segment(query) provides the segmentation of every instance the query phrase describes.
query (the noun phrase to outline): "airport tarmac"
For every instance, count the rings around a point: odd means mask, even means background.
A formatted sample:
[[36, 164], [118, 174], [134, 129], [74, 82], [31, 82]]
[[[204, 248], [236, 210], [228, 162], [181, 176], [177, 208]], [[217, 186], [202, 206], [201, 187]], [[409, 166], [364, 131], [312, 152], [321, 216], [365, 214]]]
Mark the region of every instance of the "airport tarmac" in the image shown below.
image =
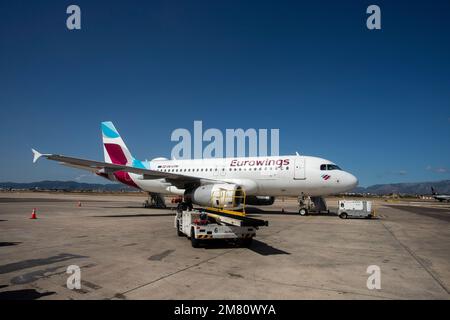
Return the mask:
[[[194, 249], [186, 237], [178, 237], [173, 226], [174, 211], [170, 209], [142, 209], [143, 196], [129, 195], [101, 195], [46, 193], [5, 193], [0, 193], [0, 299], [22, 298], [27, 299], [357, 299], [450, 299], [450, 204], [431, 201], [374, 201], [378, 219], [340, 219], [334, 215], [313, 215], [302, 217], [296, 214], [296, 200], [277, 201], [273, 206], [254, 208], [251, 216], [268, 220], [270, 225], [258, 231], [254, 242], [250, 248], [242, 248], [221, 244]], [[81, 268], [81, 290], [67, 289], [67, 267], [74, 264]], [[366, 272], [370, 265], [379, 265], [381, 272], [381, 289], [368, 289], [366, 284], [369, 276]], [[29, 219], [33, 207], [37, 209], [38, 220]], [[336, 205], [337, 199], [327, 199], [332, 210]], [[285, 213], [280, 212], [283, 206]]]

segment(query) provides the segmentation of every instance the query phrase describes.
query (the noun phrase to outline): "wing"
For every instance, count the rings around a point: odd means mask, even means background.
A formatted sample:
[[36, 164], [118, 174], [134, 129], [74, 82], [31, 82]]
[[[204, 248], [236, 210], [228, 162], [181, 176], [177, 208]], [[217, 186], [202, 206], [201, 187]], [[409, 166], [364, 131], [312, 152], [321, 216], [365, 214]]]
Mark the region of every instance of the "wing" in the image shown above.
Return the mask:
[[143, 180], [154, 179], [165, 179], [165, 181], [170, 183], [178, 188], [185, 189], [205, 184], [219, 183], [230, 183], [228, 182], [219, 180], [188, 176], [185, 175], [159, 171], [109, 163], [65, 156], [54, 154], [42, 154], [32, 148], [33, 156], [33, 163], [35, 163], [39, 158], [44, 157], [50, 160], [57, 161], [61, 164], [67, 166], [90, 171], [96, 173], [103, 173], [108, 174], [120, 171], [122, 171], [141, 175]]

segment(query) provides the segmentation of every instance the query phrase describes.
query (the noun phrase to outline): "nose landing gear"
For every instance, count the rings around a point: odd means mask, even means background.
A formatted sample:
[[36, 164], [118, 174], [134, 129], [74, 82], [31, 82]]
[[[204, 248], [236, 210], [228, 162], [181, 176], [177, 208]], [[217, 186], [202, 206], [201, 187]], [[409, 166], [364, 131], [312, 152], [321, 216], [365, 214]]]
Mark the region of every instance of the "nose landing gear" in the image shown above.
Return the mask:
[[305, 208], [300, 208], [299, 210], [299, 214], [302, 216], [304, 216], [308, 215], [308, 210]]
[[323, 197], [319, 196], [312, 197], [304, 195], [302, 195], [298, 197], [299, 210], [299, 215], [304, 216], [305, 216], [312, 212], [319, 213], [325, 212], [329, 213], [326, 203]]
[[308, 210], [311, 206], [311, 203], [310, 198], [304, 195], [302, 195], [298, 197], [299, 211], [298, 210], [299, 215], [304, 216], [308, 215]]

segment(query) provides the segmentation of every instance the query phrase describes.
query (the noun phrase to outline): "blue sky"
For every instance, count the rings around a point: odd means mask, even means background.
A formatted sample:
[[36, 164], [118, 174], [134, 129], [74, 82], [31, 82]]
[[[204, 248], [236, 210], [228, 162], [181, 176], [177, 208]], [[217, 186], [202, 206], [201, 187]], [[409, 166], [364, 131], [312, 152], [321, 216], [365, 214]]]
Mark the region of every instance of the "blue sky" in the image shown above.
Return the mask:
[[[325, 157], [358, 176], [362, 186], [380, 183], [450, 179], [450, 23], [448, 19], [450, 5], [449, 1], [202, 1], [56, 1], [0, 1], [0, 144], [2, 151], [0, 162], [0, 181], [33, 181], [47, 179], [63, 180], [100, 181], [79, 171], [43, 161], [35, 165], [31, 163], [31, 146], [43, 151], [97, 159], [103, 159], [99, 122], [106, 120], [113, 121], [136, 158], [149, 159], [158, 156], [169, 156], [174, 143], [170, 141], [171, 132], [177, 128], [192, 129], [194, 120], [202, 120], [204, 128], [280, 128], [280, 154], [299, 153]], [[82, 13], [82, 30], [69, 32], [66, 27], [66, 7], [71, 4], [80, 5]], [[379, 4], [382, 15], [382, 30], [370, 31], [366, 28], [366, 7], [371, 4]]]

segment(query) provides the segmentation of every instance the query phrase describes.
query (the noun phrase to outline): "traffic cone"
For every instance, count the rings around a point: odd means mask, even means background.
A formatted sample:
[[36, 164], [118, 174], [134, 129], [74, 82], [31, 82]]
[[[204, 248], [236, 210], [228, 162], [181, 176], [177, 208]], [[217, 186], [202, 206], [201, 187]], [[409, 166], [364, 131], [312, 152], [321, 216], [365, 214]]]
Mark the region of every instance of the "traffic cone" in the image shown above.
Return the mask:
[[37, 219], [36, 208], [33, 208], [30, 219]]

